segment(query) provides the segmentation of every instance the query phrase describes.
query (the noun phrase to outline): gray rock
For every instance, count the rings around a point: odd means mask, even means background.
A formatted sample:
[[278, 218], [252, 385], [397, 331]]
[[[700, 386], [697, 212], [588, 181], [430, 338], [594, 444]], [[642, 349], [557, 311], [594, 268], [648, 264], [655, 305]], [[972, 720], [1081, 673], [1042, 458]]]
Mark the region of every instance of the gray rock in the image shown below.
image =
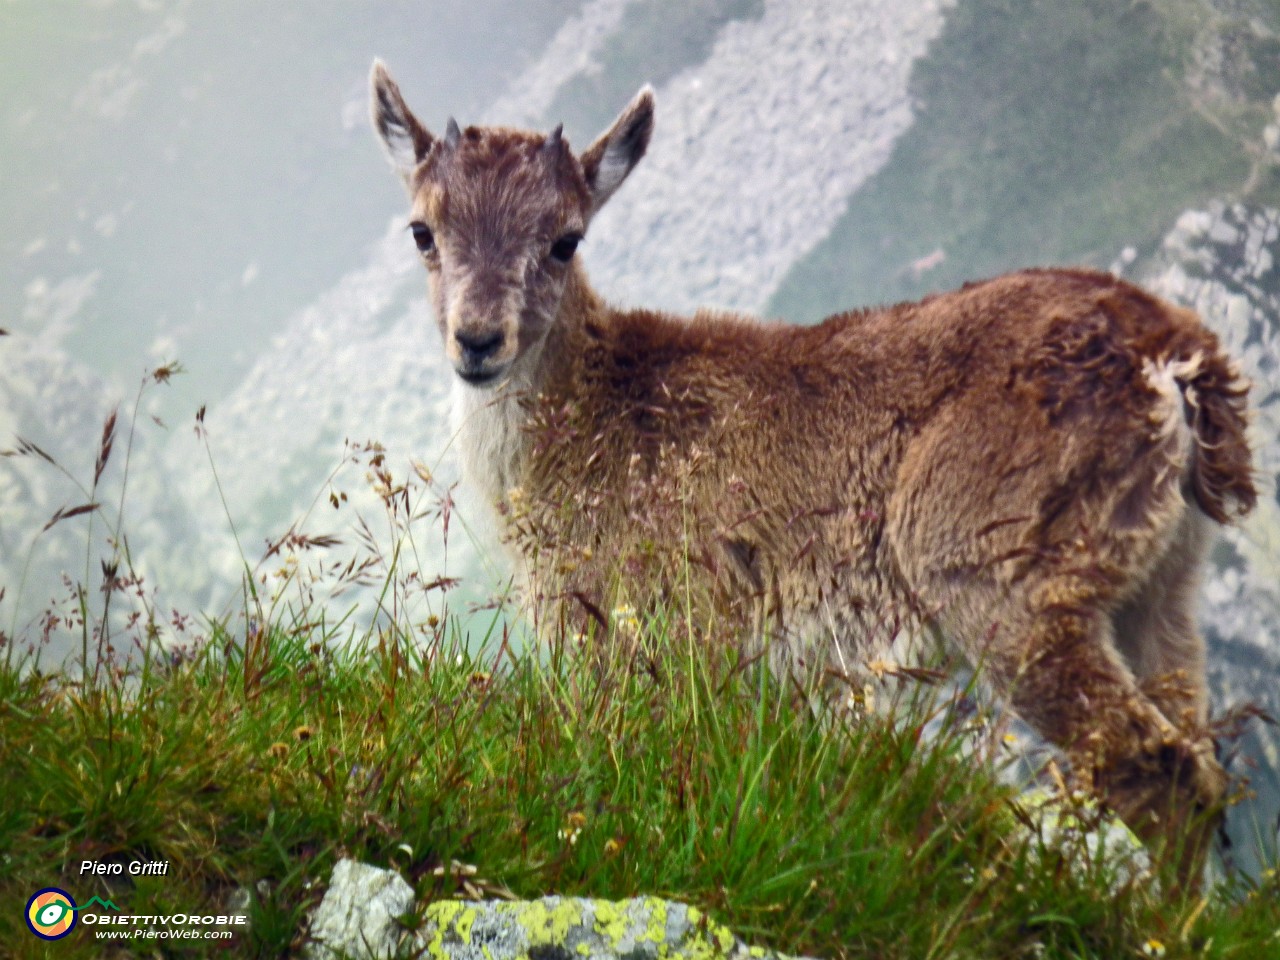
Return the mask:
[[583, 898], [549, 897], [525, 902], [484, 901], [480, 902], [443, 901], [429, 905], [421, 941], [429, 955], [468, 960], [513, 960], [518, 957], [564, 960], [586, 956], [595, 960], [648, 960], [652, 958], [695, 958], [737, 960], [785, 960], [781, 954], [744, 945], [724, 926], [716, 923], [694, 907], [654, 898], [613, 901]]
[[385, 958], [396, 956], [408, 930], [397, 920], [414, 909], [414, 891], [398, 873], [343, 858], [336, 864], [325, 897], [312, 914], [309, 935], [311, 939], [303, 954], [310, 960], [336, 960], [354, 957]]
[[541, 960], [574, 960], [585, 957], [597, 960], [646, 960], [650, 958], [698, 958], [702, 960], [788, 960], [782, 954], [746, 946], [727, 929], [693, 907], [656, 898], [637, 898], [619, 902], [588, 898], [548, 897], [526, 902], [438, 900], [425, 907], [422, 926], [412, 933], [395, 919], [413, 910], [413, 892], [398, 873], [344, 859], [336, 864], [328, 893], [311, 918], [310, 943], [304, 953], [313, 960], [376, 958], [404, 955], [471, 960], [513, 960], [526, 957]]

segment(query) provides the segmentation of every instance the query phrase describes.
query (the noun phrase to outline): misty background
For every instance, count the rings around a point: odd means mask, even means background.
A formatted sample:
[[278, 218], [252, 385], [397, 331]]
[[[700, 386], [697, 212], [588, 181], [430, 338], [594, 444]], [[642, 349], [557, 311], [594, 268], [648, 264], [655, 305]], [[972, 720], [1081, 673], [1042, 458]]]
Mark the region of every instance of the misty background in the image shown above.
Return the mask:
[[[429, 469], [438, 495], [454, 478], [446, 411], [449, 382], [406, 224], [406, 200], [368, 130], [366, 76], [374, 55], [386, 60], [418, 115], [438, 132], [448, 119], [550, 128], [558, 121], [581, 150], [646, 81], [658, 90], [657, 130], [648, 156], [594, 224], [581, 250], [597, 288], [614, 302], [679, 309], [719, 305], [810, 323], [837, 309], [907, 299], [1029, 264], [1085, 264], [1122, 273], [1199, 310], [1251, 376], [1263, 505], [1243, 526], [1220, 537], [1202, 607], [1218, 709], [1251, 701], [1280, 712], [1280, 243], [1280, 3], [1275, 0], [1058, 0], [475, 0], [471, 3], [313, 0], [264, 4], [238, 0], [0, 0], [0, 452], [0, 631], [20, 649], [35, 644], [54, 665], [79, 646], [75, 632], [50, 620], [81, 584], [96, 592], [117, 525], [167, 639], [180, 643], [203, 617], [233, 616], [241, 609], [246, 576], [265, 594], [290, 579], [289, 550], [262, 557], [290, 528], [341, 542], [295, 561], [341, 565], [369, 537], [389, 536], [370, 458], [349, 453], [377, 440], [394, 478]], [[460, 493], [447, 545], [431, 517], [419, 522], [412, 548], [425, 583], [442, 574], [463, 577], [470, 589], [423, 598], [431, 611], [459, 610], [502, 585], [506, 573], [478, 511]], [[1255, 724], [1231, 759], [1261, 796], [1234, 817], [1240, 847], [1274, 842], [1280, 787], [1275, 733]], [[119, 404], [115, 449], [92, 490], [105, 419]], [[185, 372], [138, 392], [147, 373], [176, 360]], [[92, 493], [101, 510], [45, 525]], [[332, 599], [337, 617], [353, 602], [349, 593]]]

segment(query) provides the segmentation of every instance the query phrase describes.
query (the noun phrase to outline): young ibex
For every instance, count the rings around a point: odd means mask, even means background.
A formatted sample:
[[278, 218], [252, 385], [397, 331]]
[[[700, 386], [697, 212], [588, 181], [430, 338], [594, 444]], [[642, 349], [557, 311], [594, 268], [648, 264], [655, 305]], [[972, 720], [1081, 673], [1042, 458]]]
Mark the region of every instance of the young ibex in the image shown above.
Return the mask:
[[[1025, 718], [1068, 755], [1075, 775], [1142, 833], [1154, 837], [1221, 801], [1226, 782], [1207, 734], [1203, 644], [1193, 622], [1197, 579], [1211, 525], [1248, 511], [1255, 499], [1245, 428], [1247, 386], [1197, 317], [1110, 275], [1083, 270], [1026, 270], [913, 303], [837, 315], [807, 329], [721, 313], [688, 317], [610, 307], [595, 294], [575, 253], [592, 219], [645, 153], [653, 126], [654, 97], [646, 87], [592, 145], [576, 156], [561, 135], [455, 125], [437, 138], [412, 114], [381, 62], [371, 72], [373, 122], [412, 199], [410, 227], [428, 272], [431, 299], [456, 381], [459, 440], [466, 474], [511, 519], [541, 502], [534, 538], [573, 546], [597, 589], [630, 543], [662, 534], [633, 500], [637, 485], [675, 489], [681, 512], [666, 531], [699, 560], [684, 572], [723, 594], [750, 598], [767, 617], [766, 634], [821, 638], [829, 649], [854, 655], [885, 622], [924, 621], [948, 639]], [[575, 509], [557, 509], [575, 488], [592, 491]]]

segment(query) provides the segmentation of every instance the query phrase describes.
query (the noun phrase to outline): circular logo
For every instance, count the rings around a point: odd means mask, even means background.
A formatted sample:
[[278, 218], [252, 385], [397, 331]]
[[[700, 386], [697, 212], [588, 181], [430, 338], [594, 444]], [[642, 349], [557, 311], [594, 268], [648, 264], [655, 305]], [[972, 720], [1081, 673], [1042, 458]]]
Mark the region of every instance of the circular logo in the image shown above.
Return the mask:
[[59, 888], [51, 887], [42, 889], [33, 895], [28, 902], [25, 915], [28, 927], [37, 936], [46, 940], [58, 940], [68, 935], [75, 926], [77, 920], [76, 911], [77, 905], [69, 894]]

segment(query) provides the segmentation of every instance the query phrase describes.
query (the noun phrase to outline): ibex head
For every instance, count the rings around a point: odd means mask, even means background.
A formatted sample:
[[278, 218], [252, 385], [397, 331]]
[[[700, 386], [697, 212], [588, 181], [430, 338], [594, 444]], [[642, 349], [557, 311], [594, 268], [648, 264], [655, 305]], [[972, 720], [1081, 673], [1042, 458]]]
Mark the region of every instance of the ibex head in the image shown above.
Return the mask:
[[558, 127], [548, 135], [498, 128], [459, 128], [451, 118], [442, 139], [431, 134], [409, 109], [382, 62], [375, 61], [370, 76], [372, 121], [390, 159], [407, 186], [412, 203], [410, 228], [429, 274], [433, 303], [448, 358], [461, 378], [475, 387], [496, 385], [533, 348], [538, 348], [557, 316], [566, 284], [576, 268], [575, 252], [591, 220], [644, 154], [652, 132], [654, 104], [651, 88], [642, 89], [611, 126], [582, 154], [574, 156]]

